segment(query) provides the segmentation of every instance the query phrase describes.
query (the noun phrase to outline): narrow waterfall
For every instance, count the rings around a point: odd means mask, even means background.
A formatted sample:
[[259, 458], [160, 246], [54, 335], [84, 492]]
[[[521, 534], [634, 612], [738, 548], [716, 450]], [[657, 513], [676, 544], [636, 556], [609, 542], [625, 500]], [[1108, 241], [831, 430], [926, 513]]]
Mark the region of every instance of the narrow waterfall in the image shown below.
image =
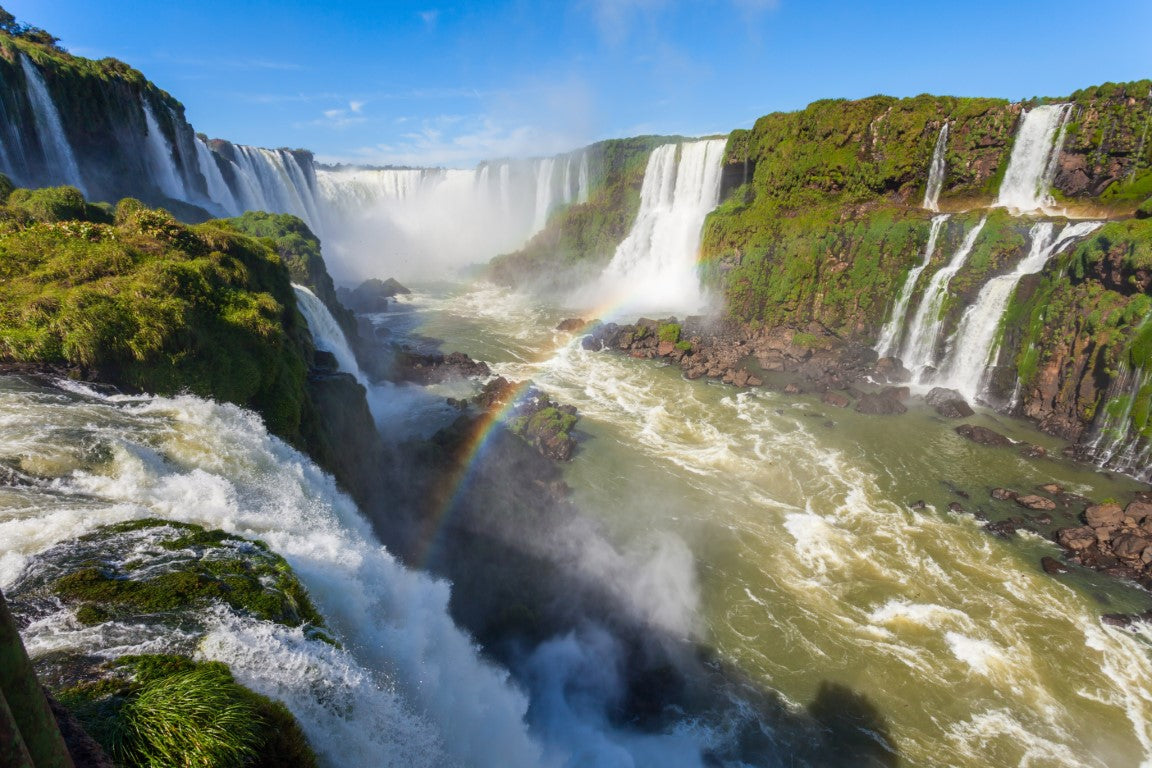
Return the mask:
[[340, 370], [353, 375], [363, 386], [368, 387], [369, 383], [359, 366], [355, 356], [341, 328], [322, 301], [310, 290], [306, 287], [293, 283], [300, 311], [305, 317], [315, 345], [319, 349], [329, 352], [335, 356]]
[[40, 72], [27, 56], [19, 54], [21, 65], [28, 84], [28, 94], [37, 127], [38, 138], [43, 149], [46, 175], [57, 183], [71, 184], [86, 193], [86, 188], [65, 132], [58, 112]]
[[941, 311], [950, 281], [964, 264], [969, 256], [978, 236], [987, 221], [984, 217], [966, 236], [948, 264], [935, 273], [926, 288], [909, 329], [903, 350], [900, 356], [906, 368], [913, 372], [916, 381], [921, 384], [926, 370], [934, 365], [937, 341], [943, 322]]
[[891, 356], [899, 347], [908, 307], [918, 279], [930, 262], [935, 251], [939, 233], [949, 216], [945, 214], [932, 217], [928, 239], [921, 262], [910, 270], [888, 320], [883, 328], [875, 349], [880, 357]]
[[544, 158], [538, 162], [536, 180], [535, 210], [532, 228], [532, 232], [537, 232], [543, 229], [547, 222], [547, 218], [554, 204], [553, 177], [555, 162], [555, 158]]
[[1049, 192], [1055, 173], [1064, 138], [1064, 128], [1072, 110], [1072, 104], [1055, 104], [1036, 107], [1031, 112], [1024, 112], [1001, 187], [996, 205], [1020, 211], [1032, 211], [1051, 206], [1054, 202]]
[[152, 180], [164, 195], [172, 199], [187, 200], [188, 196], [172, 156], [172, 147], [162, 132], [147, 98], [141, 98], [141, 105], [144, 116], [147, 133], [145, 141], [146, 160], [152, 175]]
[[602, 278], [609, 290], [630, 297], [624, 302], [635, 308], [686, 311], [698, 309], [703, 302], [697, 271], [697, 257], [704, 218], [718, 205], [722, 159], [727, 139], [717, 139], [659, 146], [651, 153], [645, 172], [639, 213], [628, 236], [618, 247]]
[[235, 216], [243, 213], [234, 193], [229, 187], [220, 170], [215, 154], [200, 138], [196, 137], [194, 143], [197, 159], [197, 164], [207, 184], [207, 191], [209, 198], [229, 216]]
[[933, 153], [923, 204], [924, 208], [935, 212], [939, 211], [938, 201], [943, 185], [946, 167], [946, 147], [948, 138], [949, 126], [947, 120], [940, 130]]
[[566, 205], [572, 203], [572, 164], [573, 158], [569, 154], [565, 159], [565, 167], [562, 188], [562, 202]]
[[587, 151], [581, 153], [581, 157], [578, 175], [578, 183], [577, 202], [582, 204], [588, 202], [589, 192], [589, 176]]
[[989, 280], [982, 288], [975, 302], [966, 309], [949, 346], [949, 355], [934, 382], [959, 390], [967, 399], [975, 400], [981, 393], [998, 351], [997, 334], [1002, 319], [1017, 285], [1024, 276], [1041, 271], [1048, 260], [1069, 244], [1089, 234], [1103, 225], [1099, 222], [1080, 222], [1066, 226], [1056, 236], [1054, 223], [1042, 222], [1033, 226], [1030, 232], [1031, 246], [1028, 254], [1012, 272]]
[[1087, 452], [1102, 467], [1118, 471], [1145, 481], [1152, 480], [1152, 410], [1147, 406], [1152, 400], [1152, 372], [1142, 367], [1132, 369], [1126, 360], [1109, 388], [1087, 443]]

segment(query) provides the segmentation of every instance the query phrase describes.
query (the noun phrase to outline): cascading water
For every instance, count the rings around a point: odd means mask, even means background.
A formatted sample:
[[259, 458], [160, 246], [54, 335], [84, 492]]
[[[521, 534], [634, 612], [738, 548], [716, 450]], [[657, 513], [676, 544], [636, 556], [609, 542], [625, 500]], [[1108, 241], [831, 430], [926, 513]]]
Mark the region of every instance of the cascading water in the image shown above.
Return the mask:
[[910, 270], [892, 311], [889, 319], [883, 328], [875, 349], [880, 357], [888, 357], [899, 348], [908, 306], [919, 277], [930, 262], [935, 251], [939, 233], [949, 216], [946, 214], [933, 217], [930, 225], [929, 236], [921, 263]]
[[84, 192], [86, 188], [57, 110], [41, 74], [36, 66], [23, 54], [19, 54], [20, 61], [28, 86], [28, 94], [37, 126], [37, 134], [44, 152], [45, 170], [55, 183], [71, 184]]
[[286, 150], [272, 150], [235, 144], [236, 158], [235, 166], [241, 185], [238, 195], [244, 202], [244, 210], [262, 210], [277, 213], [290, 213], [304, 220], [317, 235], [322, 235], [322, 221], [315, 193], [304, 170], [294, 155]]
[[1099, 222], [1081, 222], [1067, 225], [1056, 236], [1053, 222], [1042, 222], [1033, 226], [1030, 232], [1031, 246], [1029, 252], [1011, 273], [995, 277], [984, 285], [975, 302], [966, 309], [949, 346], [948, 358], [934, 378], [934, 382], [957, 390], [971, 401], [980, 395], [999, 348], [996, 341], [1001, 321], [1017, 285], [1024, 276], [1039, 272], [1051, 257], [1075, 240], [1086, 236], [1103, 225]]
[[238, 203], [235, 195], [229, 187], [223, 176], [217, 163], [217, 155], [197, 136], [194, 141], [198, 167], [206, 182], [208, 195], [211, 201], [222, 209], [226, 216], [237, 216], [243, 212]]
[[986, 222], [985, 217], [968, 233], [948, 264], [934, 274], [925, 290], [909, 329], [905, 344], [900, 356], [906, 368], [912, 372], [917, 383], [922, 383], [927, 369], [934, 364], [937, 342], [943, 322], [941, 311], [950, 281], [967, 260], [979, 234]]
[[582, 204], [588, 202], [589, 192], [589, 181], [588, 158], [586, 152], [582, 152], [581, 157], [578, 175], [578, 182], [577, 203]]
[[640, 210], [628, 236], [617, 248], [614, 256], [602, 275], [597, 291], [620, 297], [620, 306], [635, 310], [697, 311], [704, 303], [697, 272], [697, 256], [704, 219], [718, 204], [722, 161], [727, 139], [715, 139], [660, 146], [653, 150], [646, 168], [641, 194]]
[[[193, 398], [114, 397], [33, 387], [15, 378], [0, 379], [0, 410], [5, 416], [0, 436], [0, 456], [21, 456], [26, 466], [53, 467], [54, 479], [21, 489], [0, 488], [0, 584], [7, 589], [33, 554], [88, 533], [99, 525], [146, 517], [189, 522], [263, 540], [290, 563], [340, 642], [340, 648], [306, 637], [300, 630], [223, 613], [206, 617], [212, 627], [200, 645], [199, 656], [228, 663], [241, 683], [284, 702], [299, 720], [324, 765], [440, 766], [445, 765], [538, 766], [542, 753], [523, 725], [528, 703], [503, 672], [480, 660], [470, 639], [455, 626], [448, 613], [449, 585], [401, 566], [379, 543], [353, 503], [309, 460], [266, 432], [259, 418], [241, 409]], [[133, 645], [134, 631], [106, 632], [111, 625], [81, 627], [67, 608], [26, 628], [22, 634], [33, 656], [53, 649], [94, 654], [158, 651], [156, 644]], [[91, 445], [106, 446], [106, 460], [94, 467], [86, 452]], [[109, 635], [125, 639], [107, 652]]]
[[535, 212], [532, 227], [532, 232], [538, 232], [544, 228], [554, 204], [553, 178], [555, 162], [555, 158], [545, 158], [538, 162], [536, 181]]
[[1001, 187], [996, 205], [1023, 212], [1045, 209], [1054, 203], [1049, 191], [1054, 177], [1063, 143], [1065, 126], [1073, 108], [1072, 104], [1054, 104], [1040, 106], [1024, 112]]
[[939, 211], [938, 201], [943, 185], [946, 168], [946, 148], [948, 137], [949, 125], [946, 121], [940, 131], [935, 146], [931, 162], [930, 171], [922, 207], [935, 212]]
[[145, 143], [146, 154], [153, 182], [157, 185], [163, 194], [172, 199], [186, 200], [188, 196], [174, 161], [171, 146], [162, 132], [147, 98], [142, 98], [141, 103], [147, 133]]
[[1102, 467], [1124, 473], [1144, 481], [1152, 480], [1152, 410], [1147, 406], [1152, 400], [1152, 372], [1142, 367], [1132, 368], [1125, 360], [1106, 394], [1098, 417], [1087, 442], [1087, 453]]
[[354, 376], [361, 384], [368, 386], [367, 378], [361, 370], [355, 356], [341, 328], [322, 301], [309, 288], [293, 283], [300, 310], [305, 318], [317, 348], [329, 352], [335, 356], [341, 370]]

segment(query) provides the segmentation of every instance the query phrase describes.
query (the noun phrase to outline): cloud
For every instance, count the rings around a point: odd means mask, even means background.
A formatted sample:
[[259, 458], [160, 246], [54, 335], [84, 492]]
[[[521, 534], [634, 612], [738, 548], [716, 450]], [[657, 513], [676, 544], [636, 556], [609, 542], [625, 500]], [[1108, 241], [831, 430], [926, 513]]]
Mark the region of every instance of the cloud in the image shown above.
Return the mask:
[[440, 15], [440, 11], [436, 9], [421, 11], [418, 15], [429, 30], [434, 29], [438, 22]]
[[322, 119], [313, 120], [311, 124], [319, 126], [339, 129], [354, 125], [363, 124], [369, 119], [361, 113], [366, 102], [361, 100], [348, 101], [347, 108], [334, 108], [322, 111]]

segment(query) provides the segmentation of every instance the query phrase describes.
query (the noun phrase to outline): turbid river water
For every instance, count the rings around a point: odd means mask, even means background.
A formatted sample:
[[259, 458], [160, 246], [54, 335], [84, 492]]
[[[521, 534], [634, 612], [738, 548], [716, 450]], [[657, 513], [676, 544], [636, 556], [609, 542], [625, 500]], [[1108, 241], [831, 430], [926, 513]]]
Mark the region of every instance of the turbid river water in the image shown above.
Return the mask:
[[[1147, 609], [1148, 595], [1089, 572], [1054, 579], [1038, 566], [1042, 555], [1058, 556], [1057, 548], [1039, 535], [991, 536], [973, 513], [999, 519], [1022, 512], [1010, 502], [993, 501], [988, 492], [997, 485], [1028, 491], [1051, 481], [1092, 499], [1126, 498], [1141, 485], [1062, 460], [1024, 458], [1012, 449], [983, 447], [965, 440], [931, 410], [915, 403], [904, 416], [869, 416], [824, 405], [818, 399], [683, 379], [678, 368], [610, 353], [584, 351], [573, 337], [552, 330], [565, 313], [490, 287], [458, 290], [439, 288], [402, 299], [396, 314], [380, 319], [402, 332], [414, 330], [493, 364], [496, 372], [516, 380], [530, 379], [556, 399], [580, 409], [583, 442], [565, 474], [580, 508], [601, 519], [622, 546], [671, 533], [687, 544], [695, 558], [701, 635], [739, 668], [800, 706], [812, 700], [825, 682], [844, 684], [876, 706], [902, 764], [977, 766], [1134, 766], [1152, 764], [1152, 633], [1119, 630], [1100, 623], [1102, 613]], [[1057, 455], [1062, 444], [1020, 423], [983, 412], [971, 421], [1048, 448]], [[1054, 525], [1070, 525], [1078, 508], [1054, 513]], [[966, 512], [948, 511], [948, 502], [960, 502]]]

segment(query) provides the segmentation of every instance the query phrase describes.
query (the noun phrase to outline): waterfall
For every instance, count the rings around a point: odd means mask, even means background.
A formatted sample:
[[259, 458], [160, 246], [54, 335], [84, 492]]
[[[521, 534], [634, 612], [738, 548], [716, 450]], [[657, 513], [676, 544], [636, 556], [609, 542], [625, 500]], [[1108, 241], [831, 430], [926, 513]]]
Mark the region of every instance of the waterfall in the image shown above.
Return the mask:
[[572, 203], [572, 156], [570, 155], [565, 158], [565, 168], [562, 189], [562, 202], [566, 205]]
[[235, 168], [241, 184], [238, 196], [244, 200], [244, 210], [262, 210], [275, 213], [288, 213], [303, 219], [318, 236], [322, 233], [321, 215], [315, 199], [315, 193], [304, 170], [294, 155], [286, 150], [272, 150], [235, 144], [236, 158]]
[[589, 176], [587, 151], [581, 153], [581, 157], [578, 175], [578, 185], [577, 202], [582, 204], [588, 202], [589, 192]]
[[933, 153], [928, 181], [922, 207], [935, 212], [939, 211], [938, 201], [942, 189], [946, 167], [946, 149], [949, 127], [947, 120], [940, 130]]
[[949, 355], [935, 379], [936, 383], [956, 389], [972, 401], [980, 395], [998, 350], [997, 335], [1001, 321], [1017, 285], [1024, 276], [1040, 272], [1049, 259], [1070, 243], [1089, 234], [1103, 225], [1099, 222], [1081, 222], [1065, 226], [1056, 237], [1053, 222], [1042, 222], [1033, 226], [1030, 232], [1031, 246], [1028, 254], [1010, 273], [993, 278], [984, 285], [975, 302], [966, 309], [949, 346]]
[[217, 155], [197, 136], [194, 141], [198, 167], [206, 182], [209, 199], [222, 209], [226, 215], [233, 216], [241, 215], [242, 211], [235, 196], [222, 175], [217, 160]]
[[499, 172], [499, 179], [500, 199], [503, 212], [506, 216], [510, 214], [511, 205], [510, 200], [510, 165], [507, 163], [502, 163]]
[[1125, 359], [1107, 392], [1087, 442], [1087, 452], [1102, 467], [1118, 471], [1145, 481], [1152, 480], [1152, 410], [1147, 407], [1152, 398], [1152, 372], [1141, 366], [1133, 370]]
[[58, 112], [39, 70], [25, 54], [19, 54], [21, 65], [28, 84], [28, 94], [36, 123], [38, 136], [44, 155], [46, 176], [65, 184], [71, 184], [86, 193], [86, 188], [65, 132]]
[[532, 228], [533, 233], [538, 232], [544, 228], [554, 203], [553, 178], [555, 158], [544, 158], [538, 162], [536, 180], [535, 210]]
[[169, 198], [179, 200], [187, 200], [187, 194], [172, 156], [172, 148], [159, 126], [148, 100], [145, 96], [141, 101], [147, 133], [145, 144], [146, 157], [153, 181], [163, 194]]
[[1049, 192], [1056, 170], [1064, 138], [1064, 128], [1073, 108], [1070, 103], [1038, 106], [1030, 112], [1024, 112], [1001, 187], [996, 205], [1020, 211], [1032, 211], [1051, 206], [1054, 202]]
[[632, 297], [628, 302], [638, 308], [689, 311], [697, 310], [703, 303], [697, 271], [697, 255], [704, 218], [718, 205], [722, 159], [727, 139], [715, 139], [660, 146], [651, 152], [645, 172], [639, 212], [628, 236], [618, 247], [602, 278], [605, 288]]
[[969, 232], [949, 263], [934, 274], [925, 290], [912, 322], [900, 357], [908, 370], [912, 371], [918, 383], [925, 383], [922, 379], [925, 370], [934, 364], [936, 344], [943, 322], [941, 312], [950, 281], [963, 265], [969, 256], [979, 234], [986, 222], [985, 217]]
[[341, 328], [322, 301], [308, 288], [294, 283], [292, 286], [296, 294], [299, 308], [306, 320], [316, 347], [332, 354], [336, 357], [340, 370], [353, 375], [365, 388], [369, 387], [368, 380], [359, 367], [357, 360]]
[[945, 214], [932, 217], [928, 239], [921, 263], [911, 269], [908, 274], [903, 287], [892, 310], [889, 320], [883, 328], [878, 342], [875, 348], [880, 357], [887, 357], [899, 348], [900, 337], [902, 333], [908, 307], [918, 279], [930, 262], [935, 251], [939, 233], [949, 216]]

